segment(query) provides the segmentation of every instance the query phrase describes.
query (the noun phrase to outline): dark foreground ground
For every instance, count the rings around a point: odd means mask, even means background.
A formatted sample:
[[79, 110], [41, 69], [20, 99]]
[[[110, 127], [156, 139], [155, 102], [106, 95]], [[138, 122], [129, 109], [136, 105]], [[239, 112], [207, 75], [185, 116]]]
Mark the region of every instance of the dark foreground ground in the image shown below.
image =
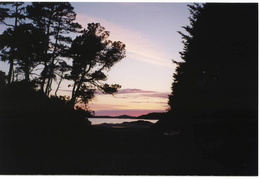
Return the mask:
[[95, 175], [225, 175], [257, 175], [257, 143], [254, 136], [249, 137], [239, 142], [236, 140], [215, 140], [209, 141], [196, 137], [188, 132], [181, 131], [168, 133], [172, 136], [166, 136], [160, 131], [155, 131], [149, 128], [137, 126], [125, 128], [121, 127], [112, 127], [108, 125], [95, 126], [84, 131], [67, 129], [66, 133], [62, 130], [51, 127], [45, 128], [40, 126], [31, 128], [33, 124], [23, 125], [15, 123], [12, 127], [3, 124], [1, 125], [0, 174], [72, 174]]

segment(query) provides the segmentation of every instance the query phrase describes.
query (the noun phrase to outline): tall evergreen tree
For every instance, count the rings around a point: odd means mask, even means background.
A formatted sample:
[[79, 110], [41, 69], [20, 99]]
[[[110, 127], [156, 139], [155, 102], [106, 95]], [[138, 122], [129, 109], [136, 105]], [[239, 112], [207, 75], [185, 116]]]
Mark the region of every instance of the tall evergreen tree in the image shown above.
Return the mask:
[[180, 32], [184, 41], [184, 51], [180, 53], [185, 63], [180, 63], [174, 75], [174, 81], [172, 87], [172, 94], [169, 98], [169, 104], [171, 108], [170, 114], [173, 116], [175, 121], [185, 121], [187, 124], [197, 118], [244, 118], [256, 118], [257, 114], [257, 49], [258, 29], [257, 25], [258, 21], [256, 4], [219, 4], [210, 3], [203, 5], [196, 4], [189, 6], [191, 14], [190, 21], [190, 25], [184, 27], [185, 33]]

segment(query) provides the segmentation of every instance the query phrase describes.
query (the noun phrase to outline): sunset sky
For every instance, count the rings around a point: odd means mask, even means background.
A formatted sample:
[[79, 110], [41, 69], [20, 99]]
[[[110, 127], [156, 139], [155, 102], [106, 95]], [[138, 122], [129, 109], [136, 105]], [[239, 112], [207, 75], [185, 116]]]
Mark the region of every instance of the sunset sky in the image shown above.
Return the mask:
[[[110, 31], [110, 40], [121, 41], [126, 45], [126, 58], [114, 65], [108, 73], [108, 78], [107, 83], [115, 84], [116, 83], [122, 86], [118, 93], [113, 96], [97, 93], [96, 97], [89, 104], [90, 108], [95, 111], [96, 115], [109, 115], [113, 116], [126, 114], [136, 116], [152, 112], [163, 112], [167, 108], [168, 96], [171, 92], [172, 76], [176, 67], [171, 60], [181, 61], [179, 53], [183, 48], [181, 41], [181, 37], [176, 31], [184, 31], [181, 27], [189, 24], [189, 13], [187, 4], [183, 3], [119, 3], [114, 3], [110, 2], [106, 3], [72, 2], [72, 6], [74, 7], [77, 14], [77, 20], [83, 27], [87, 27], [87, 24], [92, 22], [99, 23], [107, 30]], [[69, 95], [66, 82], [62, 86], [60, 94], [65, 95]], [[6, 70], [8, 65], [0, 62], [0, 70]]]
[[108, 83], [117, 83], [123, 86], [115, 96], [107, 95], [97, 94], [95, 99], [89, 105], [95, 111], [96, 115], [120, 115], [125, 114], [137, 116], [151, 112], [161, 112], [168, 108], [168, 96], [171, 92], [172, 77], [175, 67], [171, 59], [181, 61], [178, 51], [182, 51], [183, 46], [181, 42], [181, 37], [176, 31], [182, 31], [181, 27], [189, 24], [188, 18], [189, 14], [187, 4], [181, 3], [132, 3], [72, 3], [77, 13], [77, 20], [86, 28], [88, 23], [94, 22], [98, 22], [110, 32], [110, 40], [121, 41], [126, 44], [126, 55], [127, 57], [112, 67], [108, 74]]

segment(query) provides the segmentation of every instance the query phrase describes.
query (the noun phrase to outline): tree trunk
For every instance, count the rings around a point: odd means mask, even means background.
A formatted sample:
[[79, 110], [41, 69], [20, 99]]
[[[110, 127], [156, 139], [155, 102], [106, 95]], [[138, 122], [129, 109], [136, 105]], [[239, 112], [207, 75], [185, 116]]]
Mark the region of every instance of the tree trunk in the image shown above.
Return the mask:
[[59, 89], [61, 83], [63, 79], [63, 73], [62, 71], [61, 77], [55, 92], [55, 96], [57, 96], [57, 93]]
[[27, 70], [25, 70], [25, 81], [28, 82], [30, 81], [29, 75], [29, 71]]
[[90, 63], [87, 71], [87, 66], [86, 64], [82, 73], [79, 81], [77, 82], [75, 81], [77, 80], [75, 80], [72, 92], [71, 104], [72, 103], [71, 105], [73, 104], [73, 106], [72, 106], [70, 106], [74, 109], [74, 104], [75, 106], [78, 90], [79, 92], [80, 87], [83, 82], [85, 75], [90, 71], [91, 67]]
[[13, 59], [10, 59], [10, 63], [8, 75], [8, 79], [6, 80], [8, 80], [8, 84], [10, 84], [12, 79], [13, 67]]
[[27, 82], [31, 81], [30, 80], [29, 74], [30, 75], [28, 62], [25, 63], [24, 71], [25, 77], [25, 81]]
[[[7, 81], [8, 79], [8, 83], [9, 85], [12, 81], [12, 76], [13, 72], [14, 60], [12, 56], [10, 60], [10, 65], [8, 74], [8, 78]], [[15, 3], [15, 14], [16, 14], [15, 18], [14, 31], [15, 31], [18, 24], [18, 16], [17, 18], [18, 10], [18, 5], [19, 4]], [[11, 51], [12, 53], [14, 52], [14, 48], [12, 47]]]
[[[44, 68], [42, 72], [46, 73], [42, 75], [41, 90], [42, 93], [44, 93], [44, 87], [46, 79], [47, 64], [48, 56], [48, 49], [47, 47], [44, 53], [45, 53], [45, 58], [46, 58], [44, 62]], [[52, 20], [51, 15], [48, 20], [49, 20], [48, 23], [47, 28], [47, 32], [46, 36], [48, 36], [45, 38], [48, 38], [47, 46], [49, 46], [50, 36], [50, 28]]]
[[[52, 58], [50, 66], [50, 75], [48, 79], [45, 92], [46, 96], [49, 96], [49, 94], [51, 90], [50, 90], [52, 83], [52, 74], [54, 74], [54, 66], [55, 54], [57, 50], [58, 38], [58, 37], [60, 30], [58, 30], [55, 37], [55, 46], [52, 54]], [[60, 28], [60, 23], [59, 26]]]
[[68, 108], [71, 110], [75, 108], [74, 107], [76, 99], [76, 90], [75, 92], [77, 84], [77, 80], [75, 78], [74, 83], [71, 96], [71, 100], [70, 100]]

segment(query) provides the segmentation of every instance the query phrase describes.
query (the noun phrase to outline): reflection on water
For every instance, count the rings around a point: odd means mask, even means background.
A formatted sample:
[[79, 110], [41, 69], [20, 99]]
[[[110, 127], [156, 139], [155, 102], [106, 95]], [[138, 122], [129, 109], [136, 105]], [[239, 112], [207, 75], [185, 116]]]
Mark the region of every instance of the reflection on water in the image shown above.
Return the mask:
[[125, 118], [127, 119], [117, 118], [88, 118], [89, 120], [92, 124], [92, 125], [103, 124], [101, 123], [115, 124], [119, 124], [125, 122], [132, 122], [140, 120], [144, 121], [148, 121], [152, 123], [155, 123], [159, 120], [153, 119], [155, 120], [139, 119], [129, 119]]

